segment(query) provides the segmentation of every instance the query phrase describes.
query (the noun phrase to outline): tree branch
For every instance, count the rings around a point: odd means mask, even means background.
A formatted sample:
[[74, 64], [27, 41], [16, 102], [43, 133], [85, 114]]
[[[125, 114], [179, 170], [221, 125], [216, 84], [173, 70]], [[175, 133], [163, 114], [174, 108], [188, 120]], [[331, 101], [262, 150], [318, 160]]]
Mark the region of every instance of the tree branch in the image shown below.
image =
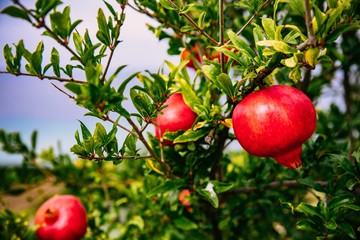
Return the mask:
[[119, 18], [119, 19], [117, 22], [116, 32], [112, 43], [110, 46], [110, 54], [103, 73], [101, 80], [104, 84], [106, 77], [106, 75], [110, 66], [115, 50], [118, 44], [118, 42], [117, 42], [120, 35], [120, 31], [123, 24], [123, 22], [122, 20], [124, 16], [125, 6], [127, 5], [123, 4], [120, 4], [121, 8], [121, 12]]
[[199, 32], [214, 44], [217, 46], [218, 46], [221, 44], [218, 42], [205, 32], [204, 29], [201, 28], [189, 15], [185, 13], [181, 13], [180, 10], [180, 9], [173, 1], [169, 0], [167, 1], [175, 8], [176, 8], [179, 15], [182, 16], [188, 20], [192, 26], [196, 28]]
[[68, 50], [80, 63], [84, 65], [84, 64], [80, 56], [72, 49], [68, 46], [68, 42], [66, 42], [61, 39], [45, 24], [45, 21], [46, 20], [37, 18], [32, 12], [33, 11], [28, 10], [25, 6], [18, 1], [13, 0], [14, 4], [18, 5], [21, 8], [27, 12], [32, 18], [36, 20], [37, 24], [36, 26], [37, 28], [41, 28], [42, 27], [46, 29], [57, 42]]
[[[244, 30], [255, 18], [256, 17], [257, 17], [260, 11], [267, 5], [269, 1], [270, 1], [272, 0], [268, 0], [264, 1], [257, 11], [255, 11], [253, 15], [250, 18], [244, 25], [236, 34], [238, 35], [242, 35], [241, 34]], [[224, 44], [226, 45], [230, 43], [230, 40], [229, 40]]]
[[309, 46], [312, 47], [316, 47], [317, 43], [316, 36], [315, 36], [312, 24], [312, 18], [311, 13], [310, 0], [304, 0], [305, 8], [305, 17], [307, 32], [308, 38], [304, 43], [300, 44], [297, 48], [299, 50], [304, 50], [305, 48]]
[[[285, 187], [291, 187], [306, 186], [304, 185], [303, 185], [296, 180], [284, 180], [286, 181], [278, 182], [279, 181], [269, 183], [268, 185], [262, 187], [250, 186], [240, 188], [232, 190], [231, 190], [227, 193], [232, 194], [248, 193], [252, 192], [265, 190], [278, 188]], [[316, 183], [322, 186], [326, 186], [328, 183], [324, 181], [316, 181]]]
[[86, 81], [73, 79], [74, 78], [65, 78], [53, 76], [45, 75], [39, 75], [27, 73], [20, 73], [22, 72], [16, 73], [4, 71], [0, 71], [0, 74], [10, 74], [16, 76], [22, 76], [35, 77], [40, 79], [41, 80], [45, 79], [54, 80], [61, 82], [71, 82], [75, 83], [84, 84], [86, 83]]

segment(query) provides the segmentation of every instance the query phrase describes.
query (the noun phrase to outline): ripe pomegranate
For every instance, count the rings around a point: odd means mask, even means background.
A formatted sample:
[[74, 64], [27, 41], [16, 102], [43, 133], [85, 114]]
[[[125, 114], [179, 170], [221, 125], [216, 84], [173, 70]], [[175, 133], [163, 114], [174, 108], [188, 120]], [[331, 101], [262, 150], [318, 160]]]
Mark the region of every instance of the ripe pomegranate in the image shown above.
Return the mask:
[[190, 50], [188, 49], [184, 49], [180, 54], [181, 61], [182, 60], [189, 60], [189, 62], [185, 65], [189, 68], [196, 69], [193, 59], [194, 58], [199, 62], [201, 61], [201, 57], [198, 50], [197, 46], [192, 46]]
[[[155, 132], [156, 138], [161, 139], [167, 130], [171, 132], [176, 132], [180, 130], [187, 130], [191, 128], [197, 118], [197, 114], [193, 112], [189, 106], [184, 102], [183, 97], [181, 93], [175, 93], [166, 100], [164, 104], [166, 107], [158, 115], [154, 122], [155, 124]], [[172, 145], [171, 141], [166, 140], [162, 143], [165, 145]]]
[[295, 168], [301, 166], [302, 163], [300, 157], [302, 150], [301, 146], [314, 132], [316, 125], [316, 113], [313, 105], [311, 101], [304, 93], [297, 89], [289, 86], [281, 85], [276, 85], [252, 93], [246, 97], [235, 107], [232, 118], [235, 135], [242, 147], [251, 154], [261, 157], [269, 157], [273, 158], [279, 163], [289, 168]]
[[72, 195], [58, 195], [60, 196], [55, 196], [49, 199], [40, 206], [35, 215], [35, 223], [38, 227], [36, 232], [38, 239], [45, 240], [61, 240], [65, 239], [70, 240], [78, 240], [82, 238], [85, 234], [87, 230], [87, 220], [86, 211], [81, 202], [78, 198]]

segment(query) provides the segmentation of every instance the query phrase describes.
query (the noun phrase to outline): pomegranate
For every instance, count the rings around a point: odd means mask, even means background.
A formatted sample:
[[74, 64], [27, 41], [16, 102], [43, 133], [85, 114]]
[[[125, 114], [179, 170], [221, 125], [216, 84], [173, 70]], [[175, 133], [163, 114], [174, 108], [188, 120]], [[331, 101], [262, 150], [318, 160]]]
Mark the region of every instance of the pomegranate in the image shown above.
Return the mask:
[[302, 150], [302, 145], [314, 132], [316, 125], [316, 113], [313, 105], [310, 99], [301, 91], [293, 87], [282, 85], [275, 85], [270, 87], [254, 92], [246, 97], [235, 107], [232, 118], [235, 135], [242, 147], [251, 154], [261, 157], [269, 157], [273, 158], [279, 163], [289, 168], [295, 168], [301, 166], [302, 163], [300, 157]]
[[[197, 114], [193, 112], [189, 106], [184, 102], [183, 97], [181, 93], [175, 93], [166, 100], [164, 104], [166, 107], [158, 115], [154, 122], [155, 124], [155, 132], [156, 138], [161, 139], [166, 131], [175, 132], [182, 130], [187, 130], [191, 128], [197, 118]], [[166, 140], [162, 143], [165, 145], [172, 145], [171, 141]]]
[[192, 48], [191, 46], [191, 50], [186, 49], [182, 50], [180, 56], [181, 60], [189, 60], [189, 61], [186, 65], [186, 67], [191, 68], [196, 70], [195, 63], [194, 65], [193, 57], [199, 62], [201, 61], [201, 57], [198, 50], [197, 46], [193, 46]]
[[189, 189], [184, 189], [179, 192], [178, 198], [181, 204], [185, 207], [188, 212], [192, 212], [192, 209], [190, 200], [191, 194]]
[[72, 195], [58, 195], [60, 196], [55, 196], [49, 199], [40, 206], [35, 215], [35, 223], [38, 227], [36, 233], [39, 239], [44, 240], [61, 240], [65, 239], [70, 240], [78, 240], [82, 238], [85, 234], [87, 230], [87, 222], [86, 211], [81, 202], [78, 198]]

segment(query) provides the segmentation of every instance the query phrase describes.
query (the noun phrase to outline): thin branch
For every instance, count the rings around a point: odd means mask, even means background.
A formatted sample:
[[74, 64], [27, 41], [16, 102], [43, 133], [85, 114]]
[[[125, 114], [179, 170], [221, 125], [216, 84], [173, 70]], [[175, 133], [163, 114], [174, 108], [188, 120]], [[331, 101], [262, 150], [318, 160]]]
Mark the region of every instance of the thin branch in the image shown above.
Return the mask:
[[54, 87], [62, 93], [69, 97], [69, 98], [74, 99], [75, 99], [75, 97], [67, 93], [63, 90], [57, 86], [53, 83], [51, 83]]
[[311, 13], [310, 0], [304, 0], [305, 8], [305, 17], [307, 32], [308, 38], [304, 43], [300, 44], [297, 48], [298, 50], [302, 50], [309, 46], [312, 47], [316, 47], [317, 43], [316, 36], [315, 36], [312, 24], [312, 18]]
[[[131, 134], [137, 138], [138, 138], [138, 134], [135, 132], [130, 130], [122, 125], [118, 123], [117, 122], [117, 127], [121, 128], [122, 129]], [[115, 122], [115, 121], [109, 118], [107, 114], [106, 117], [105, 115], [102, 119], [105, 121], [108, 121], [114, 124]]]
[[151, 155], [137, 156], [122, 156], [116, 155], [118, 156], [101, 157], [93, 156], [85, 158], [88, 160], [95, 161], [105, 161], [122, 160], [129, 160], [134, 159], [132, 160], [143, 159], [148, 159], [153, 157]]
[[[259, 13], [271, 0], [266, 0], [266, 2], [265, 0], [261, 6], [260, 6], [258, 10], [254, 12], [254, 13], [250, 18], [244, 25], [237, 33], [237, 35], [241, 35], [241, 34], [244, 30], [255, 18], [256, 17], [257, 17]], [[229, 40], [224, 44], [226, 45], [230, 43], [230, 40]]]
[[57, 42], [68, 50], [80, 63], [84, 65], [83, 61], [82, 60], [78, 54], [68, 46], [68, 42], [64, 41], [57, 36], [45, 23], [45, 20], [43, 19], [39, 19], [29, 10], [22, 4], [18, 1], [13, 0], [14, 4], [18, 5], [20, 7], [28, 13], [31, 17], [35, 19], [37, 23], [36, 27], [38, 28], [42, 27], [46, 29]]
[[[225, 26], [224, 19], [224, 0], [219, 0], [219, 39], [219, 44], [220, 46], [224, 45], [224, 30]], [[220, 51], [220, 59], [221, 69], [222, 73], [225, 73], [225, 60], [223, 52]]]
[[0, 71], [0, 74], [10, 74], [16, 76], [22, 76], [35, 77], [40, 79], [41, 80], [45, 79], [54, 80], [61, 82], [71, 82], [75, 83], [84, 84], [86, 83], [86, 81], [73, 79], [74, 78], [65, 78], [53, 76], [45, 75], [39, 75], [27, 73], [20, 73], [22, 72], [16, 73], [4, 71]]
[[135, 123], [133, 121], [131, 118], [126, 118], [129, 123], [137, 134], [138, 135], [138, 139], [142, 142], [149, 153], [155, 161], [159, 163], [166, 172], [166, 176], [169, 177], [173, 178], [174, 177], [170, 172], [170, 167], [164, 162], [166, 161], [162, 161], [153, 150], [147, 141], [144, 137], [142, 133]]
[[117, 26], [115, 35], [112, 43], [110, 46], [110, 54], [104, 70], [101, 80], [104, 84], [106, 76], [106, 75], [110, 66], [115, 50], [118, 44], [118, 42], [117, 42], [120, 35], [120, 31], [123, 24], [123, 22], [122, 20], [124, 16], [125, 6], [127, 5], [123, 4], [120, 4], [121, 8], [121, 12], [119, 18], [119, 19], [117, 22]]
[[[244, 187], [237, 189], [236, 189], [229, 191], [229, 193], [234, 194], [244, 193], [248, 193], [252, 192], [278, 188], [285, 187], [291, 187], [306, 186], [301, 184], [296, 180], [284, 180], [286, 181], [278, 182], [272, 182], [265, 186], [261, 187], [252, 186]], [[322, 186], [326, 186], [328, 183], [324, 181], [317, 181], [316, 183]]]
[[221, 44], [218, 42], [205, 32], [204, 29], [199, 26], [189, 15], [185, 13], [181, 13], [180, 10], [180, 9], [172, 0], [168, 0], [169, 3], [177, 10], [179, 15], [185, 17], [190, 23], [193, 26], [204, 36], [214, 44], [217, 46], [218, 46]]

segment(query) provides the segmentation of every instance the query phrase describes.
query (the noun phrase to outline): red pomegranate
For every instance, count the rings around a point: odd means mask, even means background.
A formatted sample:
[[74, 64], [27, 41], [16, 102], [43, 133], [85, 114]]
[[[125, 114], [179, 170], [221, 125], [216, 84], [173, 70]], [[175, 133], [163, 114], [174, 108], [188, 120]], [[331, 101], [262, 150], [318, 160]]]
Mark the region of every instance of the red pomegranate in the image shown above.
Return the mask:
[[58, 195], [60, 196], [55, 196], [49, 199], [40, 206], [35, 215], [35, 223], [38, 227], [36, 233], [38, 238], [42, 240], [61, 240], [65, 239], [70, 240], [78, 240], [82, 238], [85, 234], [87, 230], [87, 220], [86, 211], [81, 202], [78, 198], [72, 195]]
[[302, 163], [300, 157], [302, 150], [302, 145], [314, 132], [316, 125], [316, 113], [313, 105], [310, 99], [301, 91], [293, 87], [282, 85], [275, 85], [252, 93], [246, 97], [235, 107], [232, 118], [235, 135], [242, 147], [251, 154], [261, 157], [269, 157], [273, 158], [279, 163], [290, 168], [300, 167]]
[[[176, 132], [180, 130], [187, 130], [191, 128], [197, 118], [197, 114], [191, 110], [191, 108], [184, 102], [183, 97], [181, 93], [175, 93], [166, 100], [164, 104], [166, 107], [158, 115], [154, 122], [155, 124], [155, 132], [156, 138], [161, 139], [166, 131], [172, 132]], [[172, 145], [172, 142], [168, 141], [164, 141], [163, 144], [166, 145]]]

